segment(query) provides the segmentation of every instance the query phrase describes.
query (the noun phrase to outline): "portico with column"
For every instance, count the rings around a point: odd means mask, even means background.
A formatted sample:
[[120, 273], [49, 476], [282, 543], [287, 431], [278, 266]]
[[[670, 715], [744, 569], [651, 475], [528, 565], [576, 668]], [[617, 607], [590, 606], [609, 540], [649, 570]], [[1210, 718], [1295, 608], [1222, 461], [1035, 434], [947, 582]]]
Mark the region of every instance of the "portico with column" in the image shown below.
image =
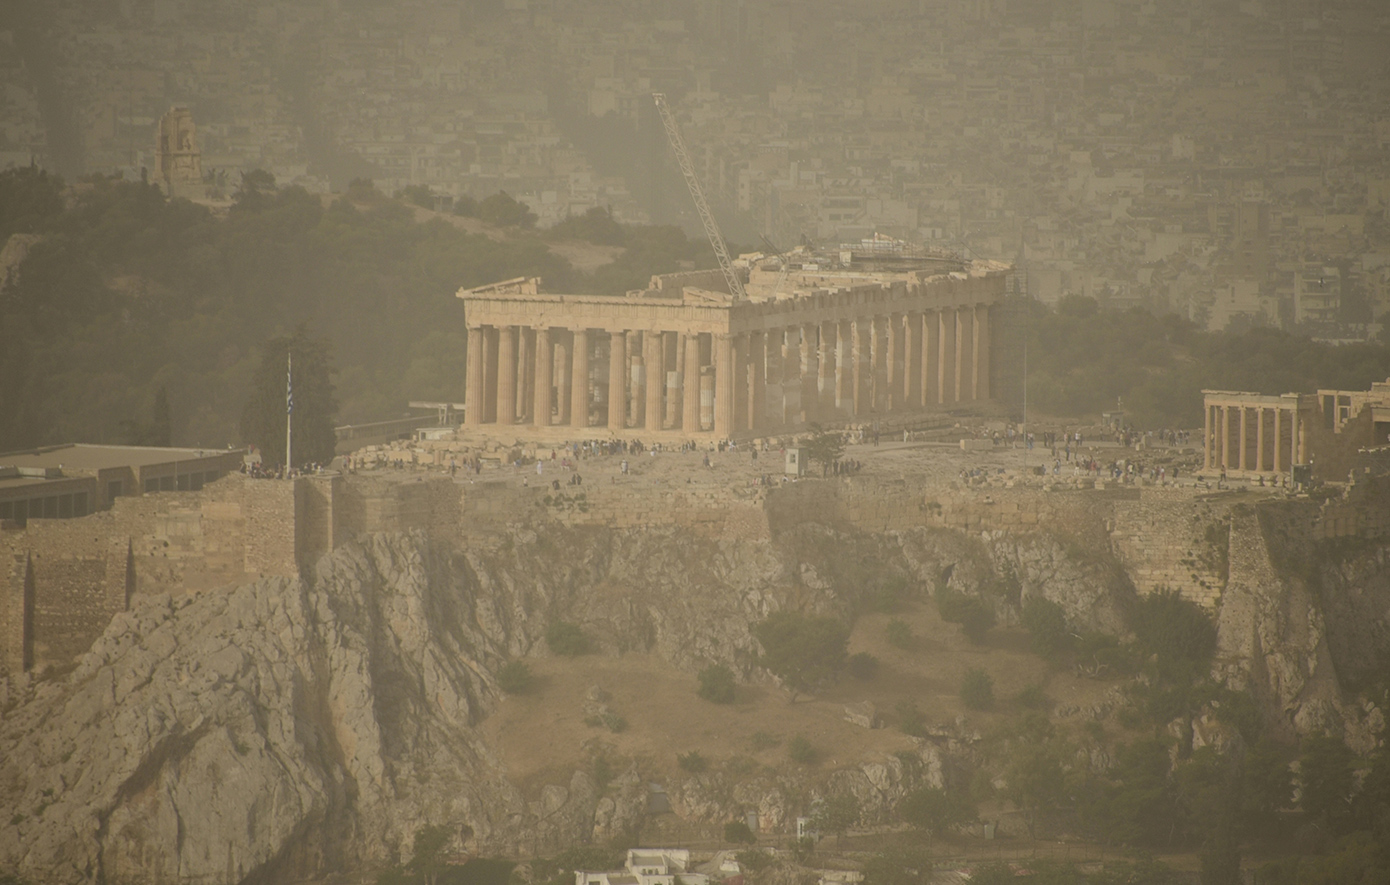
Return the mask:
[[660, 288], [618, 296], [552, 294], [541, 291], [538, 278], [522, 279], [460, 291], [468, 330], [464, 429], [491, 432], [506, 426], [569, 435], [754, 437], [794, 431], [811, 423], [861, 422], [987, 400], [991, 391], [989, 307], [1003, 295], [1003, 273], [991, 265], [977, 273], [875, 283], [858, 276], [837, 287], [821, 286], [786, 297], [737, 299], [688, 286], [676, 293]]
[[1203, 455], [1203, 475], [1249, 478], [1290, 473], [1293, 466], [1307, 463], [1307, 419], [1317, 411], [1315, 398], [1299, 394], [1263, 395], [1251, 392], [1204, 390]]

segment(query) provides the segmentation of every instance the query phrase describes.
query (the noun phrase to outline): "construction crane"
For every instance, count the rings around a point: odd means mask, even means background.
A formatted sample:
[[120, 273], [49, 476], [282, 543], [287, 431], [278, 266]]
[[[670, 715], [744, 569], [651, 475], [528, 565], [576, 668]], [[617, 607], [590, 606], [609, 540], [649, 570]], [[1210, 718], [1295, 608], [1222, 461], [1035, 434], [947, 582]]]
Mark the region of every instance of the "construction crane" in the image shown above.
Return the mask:
[[760, 236], [763, 242], [776, 256], [780, 262], [780, 271], [770, 297], [774, 301], [778, 296], [788, 276], [790, 268], [789, 257], [779, 249], [765, 236]]
[[733, 300], [744, 300], [747, 296], [741, 280], [734, 268], [724, 241], [702, 191], [692, 163], [674, 118], [662, 93], [654, 93], [653, 98], [659, 113], [669, 141], [695, 204], [706, 233], [727, 283]]

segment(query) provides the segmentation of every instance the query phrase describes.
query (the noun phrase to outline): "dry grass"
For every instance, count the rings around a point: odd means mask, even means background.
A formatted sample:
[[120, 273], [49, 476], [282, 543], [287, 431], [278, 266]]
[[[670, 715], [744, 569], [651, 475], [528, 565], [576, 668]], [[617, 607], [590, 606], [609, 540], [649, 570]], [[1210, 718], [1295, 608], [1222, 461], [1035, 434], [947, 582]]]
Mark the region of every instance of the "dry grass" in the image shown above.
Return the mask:
[[[770, 767], [792, 767], [784, 744], [795, 734], [805, 734], [821, 753], [816, 770], [826, 771], [912, 748], [914, 741], [893, 727], [893, 710], [900, 701], [911, 700], [925, 713], [928, 723], [949, 725], [963, 714], [970, 729], [985, 732], [991, 725], [1020, 711], [1011, 699], [1023, 688], [1041, 680], [1053, 702], [1086, 706], [1098, 702], [1111, 684], [1079, 679], [1065, 672], [1050, 672], [1046, 663], [1027, 650], [1027, 634], [1019, 628], [994, 628], [983, 646], [970, 645], [956, 626], [942, 621], [931, 604], [914, 604], [895, 615], [910, 624], [916, 641], [906, 651], [888, 644], [884, 630], [890, 615], [870, 614], [859, 619], [851, 635], [850, 652], [866, 651], [881, 659], [877, 677], [865, 683], [846, 677], [825, 693], [788, 703], [787, 693], [771, 685], [739, 685], [736, 704], [721, 706], [697, 698], [695, 674], [677, 671], [652, 655], [627, 654], [621, 657], [537, 658], [528, 660], [538, 684], [529, 694], [505, 699], [482, 727], [490, 744], [497, 748], [514, 782], [530, 795], [547, 783], [567, 783], [575, 768], [590, 768], [595, 754], [603, 751], [617, 770], [636, 759], [645, 775], [659, 780], [678, 777], [676, 754], [697, 751], [715, 768], [736, 757]], [[993, 677], [998, 703], [994, 712], [966, 710], [956, 695], [966, 669], [980, 666]], [[596, 684], [608, 694], [607, 705], [629, 723], [620, 734], [584, 724], [586, 692]], [[868, 731], [843, 719], [845, 703], [872, 700], [890, 727]], [[776, 747], [755, 749], [751, 737], [759, 731], [780, 741]]]

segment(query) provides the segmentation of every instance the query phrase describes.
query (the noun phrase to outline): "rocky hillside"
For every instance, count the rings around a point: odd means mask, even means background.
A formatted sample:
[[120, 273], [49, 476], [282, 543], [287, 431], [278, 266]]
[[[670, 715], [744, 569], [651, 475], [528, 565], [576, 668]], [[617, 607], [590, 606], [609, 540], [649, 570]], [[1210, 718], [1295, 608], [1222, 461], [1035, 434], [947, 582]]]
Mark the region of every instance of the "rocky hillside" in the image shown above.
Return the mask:
[[[510, 658], [548, 655], [544, 630], [558, 618], [580, 624], [608, 656], [637, 651], [687, 673], [713, 662], [729, 663], [744, 680], [762, 681], [749, 626], [772, 611], [790, 609], [853, 616], [885, 588], [903, 588], [920, 601], [940, 586], [983, 597], [1008, 619], [1032, 593], [1057, 601], [1078, 628], [1119, 631], [1127, 582], [1113, 559], [1041, 533], [972, 535], [945, 529], [863, 536], [804, 522], [767, 541], [708, 540], [669, 531], [519, 526], [496, 544], [458, 552], [410, 535], [369, 536], [324, 558], [307, 581], [267, 580], [224, 591], [144, 598], [114, 622], [74, 671], [60, 678], [0, 686], [0, 806], [10, 820], [0, 828], [0, 868], [37, 881], [163, 881], [237, 883], [400, 861], [423, 824], [446, 825], [457, 849], [486, 854], [529, 855], [630, 831], [646, 809], [648, 773], [632, 768], [601, 785], [580, 765], [542, 785], [515, 783], [482, 723], [502, 700], [493, 675]], [[1390, 595], [1385, 547], [1365, 544], [1342, 559], [1327, 554], [1301, 577], [1278, 572], [1254, 516], [1232, 525], [1229, 600], [1219, 618], [1225, 676], [1267, 701], [1269, 715], [1294, 727], [1315, 727], [1343, 718], [1364, 739], [1375, 729], [1379, 710], [1345, 702], [1339, 667], [1366, 679], [1364, 661], [1384, 659]], [[841, 761], [817, 775], [689, 778], [671, 786], [672, 805], [695, 820], [724, 821], [739, 808], [761, 808], [767, 825], [786, 826], [803, 798], [832, 785], [857, 794], [869, 820], [888, 809], [917, 782], [940, 783], [942, 762], [934, 745], [918, 741], [919, 766], [899, 754]], [[1328, 634], [1344, 635], [1346, 652], [1332, 652]]]

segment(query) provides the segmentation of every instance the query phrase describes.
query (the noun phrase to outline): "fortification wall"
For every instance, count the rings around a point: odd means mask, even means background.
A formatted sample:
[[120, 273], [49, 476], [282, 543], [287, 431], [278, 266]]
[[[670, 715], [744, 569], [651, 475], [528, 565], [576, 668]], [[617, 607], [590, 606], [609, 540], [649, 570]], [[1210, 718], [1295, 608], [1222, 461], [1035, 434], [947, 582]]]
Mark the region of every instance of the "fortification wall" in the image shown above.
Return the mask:
[[[706, 538], [762, 540], [801, 523], [820, 522], [851, 531], [879, 533], [929, 526], [968, 532], [1049, 533], [1088, 556], [1115, 557], [1142, 594], [1169, 588], [1210, 609], [1220, 606], [1240, 541], [1229, 533], [1233, 509], [1252, 502], [1250, 494], [1194, 495], [1191, 489], [967, 486], [929, 487], [918, 477], [855, 476], [763, 486], [603, 484], [523, 487], [503, 482], [458, 483], [439, 475], [407, 481], [386, 477], [316, 476], [285, 483], [232, 475], [194, 492], [173, 492], [118, 499], [111, 510], [72, 520], [31, 520], [27, 529], [0, 531], [0, 665], [14, 672], [31, 657], [33, 665], [64, 663], [83, 651], [134, 593], [198, 591], [258, 576], [290, 576], [362, 532], [422, 530], [438, 539], [468, 543], [522, 521], [622, 529], [673, 525]], [[1252, 503], [1280, 509], [1279, 532], [1308, 541], [1349, 536], [1390, 537], [1390, 477], [1361, 477], [1340, 496], [1323, 502], [1256, 498]]]
[[231, 475], [193, 492], [167, 492], [115, 499], [111, 509], [74, 520], [30, 520], [26, 529], [0, 532], [0, 601], [0, 663], [11, 671], [23, 669], [28, 649], [32, 665], [63, 664], [85, 651], [115, 613], [125, 610], [132, 594], [195, 591], [265, 575], [287, 576], [298, 573], [296, 500], [312, 497], [306, 482], [280, 483]]
[[623, 529], [653, 526], [677, 526], [704, 537], [756, 539], [770, 538], [768, 511], [765, 506], [769, 490], [761, 487], [725, 487], [681, 486], [635, 488], [626, 484], [563, 486], [559, 492], [545, 486], [519, 487], [501, 483], [477, 483], [462, 487], [461, 526], [463, 535], [494, 530], [501, 526], [533, 518], [553, 519], [564, 525]]

